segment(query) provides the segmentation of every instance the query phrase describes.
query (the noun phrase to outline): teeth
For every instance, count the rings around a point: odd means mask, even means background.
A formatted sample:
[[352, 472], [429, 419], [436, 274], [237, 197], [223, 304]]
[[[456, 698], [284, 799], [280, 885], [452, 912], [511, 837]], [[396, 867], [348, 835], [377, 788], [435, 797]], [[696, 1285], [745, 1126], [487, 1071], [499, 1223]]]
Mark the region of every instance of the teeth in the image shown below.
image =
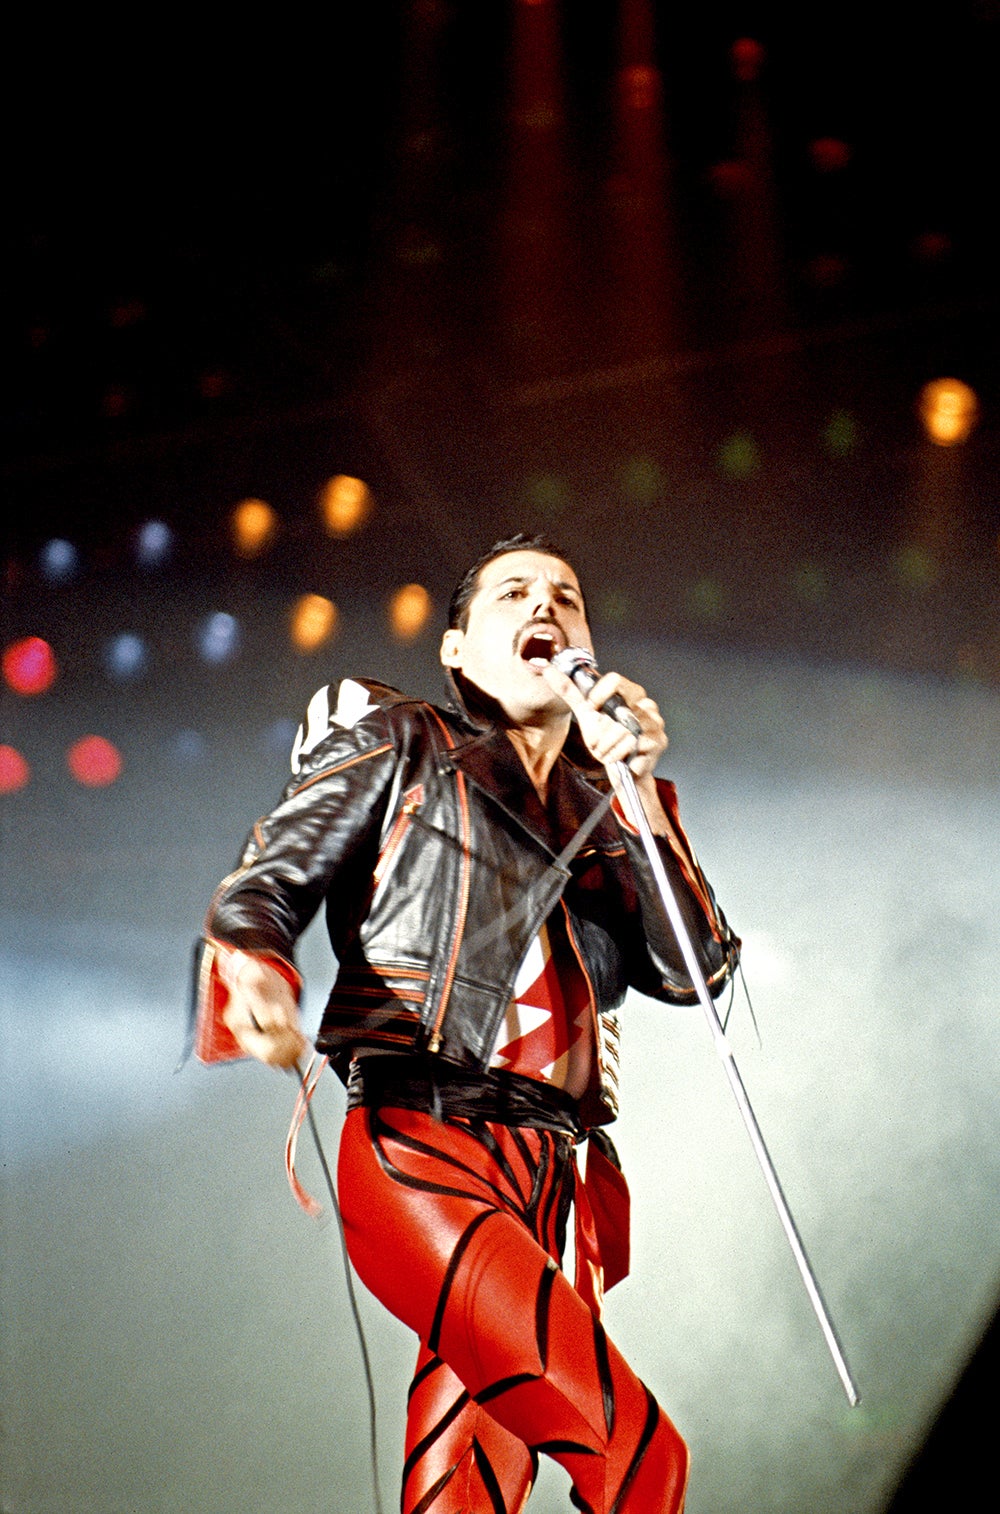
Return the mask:
[[556, 644], [556, 637], [548, 630], [534, 629], [525, 637], [521, 653], [530, 666], [541, 666], [550, 661], [554, 655]]

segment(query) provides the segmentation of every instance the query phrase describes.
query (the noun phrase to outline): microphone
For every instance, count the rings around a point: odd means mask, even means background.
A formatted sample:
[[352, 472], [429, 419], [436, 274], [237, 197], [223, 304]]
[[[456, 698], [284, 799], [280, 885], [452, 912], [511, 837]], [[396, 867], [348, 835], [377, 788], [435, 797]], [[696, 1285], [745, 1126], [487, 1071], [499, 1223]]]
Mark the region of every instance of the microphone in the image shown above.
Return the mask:
[[[580, 691], [586, 695], [596, 684], [600, 676], [594, 656], [588, 649], [581, 647], [568, 647], [555, 655], [552, 660], [555, 667], [571, 679]], [[600, 707], [603, 713], [609, 714], [637, 739], [642, 735], [641, 726], [623, 698], [618, 693], [612, 693]]]

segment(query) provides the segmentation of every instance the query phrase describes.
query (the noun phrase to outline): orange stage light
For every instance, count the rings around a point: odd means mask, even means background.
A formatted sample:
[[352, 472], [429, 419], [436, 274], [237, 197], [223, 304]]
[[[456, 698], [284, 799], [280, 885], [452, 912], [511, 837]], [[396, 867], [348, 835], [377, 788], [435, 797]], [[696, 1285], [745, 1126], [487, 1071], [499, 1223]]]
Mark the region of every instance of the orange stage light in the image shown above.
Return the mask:
[[920, 392], [919, 411], [928, 438], [939, 446], [958, 446], [968, 440], [978, 418], [978, 399], [973, 389], [962, 381], [954, 378], [942, 378], [927, 383]]
[[246, 498], [233, 509], [231, 521], [235, 547], [240, 556], [256, 557], [269, 547], [277, 531], [277, 516], [273, 509], [263, 500], [256, 498]]
[[417, 638], [427, 626], [433, 610], [432, 600], [425, 587], [416, 583], [410, 583], [396, 590], [389, 603], [389, 620], [392, 633], [399, 641], [411, 641]]
[[319, 505], [327, 529], [333, 536], [346, 536], [360, 527], [368, 517], [373, 503], [371, 492], [366, 484], [359, 478], [339, 474], [327, 481], [320, 492]]
[[314, 652], [331, 638], [337, 627], [339, 612], [331, 600], [317, 594], [306, 594], [298, 599], [292, 609], [290, 632], [292, 642], [296, 649], [305, 653]]

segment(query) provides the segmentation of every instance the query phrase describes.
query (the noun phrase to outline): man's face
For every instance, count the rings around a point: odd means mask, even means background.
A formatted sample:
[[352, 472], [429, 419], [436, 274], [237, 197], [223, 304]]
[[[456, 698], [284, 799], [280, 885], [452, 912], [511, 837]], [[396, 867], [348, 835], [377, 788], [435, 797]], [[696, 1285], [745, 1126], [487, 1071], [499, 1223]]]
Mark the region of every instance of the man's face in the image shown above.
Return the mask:
[[499, 703], [513, 722], [535, 722], [556, 715], [565, 716], [568, 709], [548, 685], [540, 668], [566, 646], [592, 647], [581, 591], [574, 571], [562, 560], [534, 550], [516, 550], [490, 561], [481, 571], [476, 591], [469, 604], [467, 629], [447, 629], [442, 640], [441, 659], [444, 665], [458, 670], [476, 686]]

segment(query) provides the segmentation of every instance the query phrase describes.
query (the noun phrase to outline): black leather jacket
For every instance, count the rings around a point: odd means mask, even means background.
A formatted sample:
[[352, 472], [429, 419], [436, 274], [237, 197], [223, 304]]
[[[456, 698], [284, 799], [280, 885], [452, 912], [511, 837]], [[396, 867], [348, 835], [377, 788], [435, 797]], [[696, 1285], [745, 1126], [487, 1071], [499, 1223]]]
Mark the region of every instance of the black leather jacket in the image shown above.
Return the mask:
[[[618, 1027], [615, 1012], [629, 986], [656, 998], [686, 1004], [696, 999], [677, 944], [657, 898], [640, 842], [607, 806], [608, 781], [581, 748], [564, 752], [554, 767], [545, 809], [503, 729], [474, 723], [463, 710], [442, 710], [371, 681], [346, 679], [315, 694], [293, 750], [293, 776], [275, 810], [253, 828], [240, 868], [220, 885], [208, 911], [207, 938], [293, 963], [295, 941], [322, 904], [339, 968], [316, 1043], [343, 1069], [353, 1049], [364, 1047], [427, 1052], [474, 1071], [487, 1067], [519, 964], [538, 929], [554, 909], [565, 908], [568, 936], [592, 987], [596, 1048], [594, 1087], [580, 1105], [585, 1124], [602, 1124], [617, 1114]], [[677, 821], [673, 785], [659, 784], [676, 832], [660, 849], [712, 990], [717, 993], [732, 972], [738, 948]]]

